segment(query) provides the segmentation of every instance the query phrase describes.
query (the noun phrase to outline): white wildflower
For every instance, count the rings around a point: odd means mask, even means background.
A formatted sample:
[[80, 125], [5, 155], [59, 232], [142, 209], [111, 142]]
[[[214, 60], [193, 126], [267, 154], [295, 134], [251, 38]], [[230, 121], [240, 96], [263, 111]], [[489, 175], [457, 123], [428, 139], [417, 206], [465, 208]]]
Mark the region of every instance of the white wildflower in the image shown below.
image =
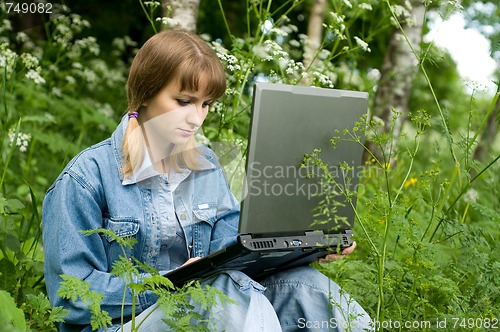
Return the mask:
[[357, 6], [361, 9], [367, 10], [368, 11], [372, 11], [373, 9], [371, 5], [371, 4], [366, 3], [362, 3]]
[[208, 145], [210, 144], [210, 140], [206, 137], [202, 131], [203, 130], [198, 130], [195, 134], [195, 140], [199, 143], [203, 145]]
[[212, 112], [216, 113], [220, 113], [224, 111], [224, 106], [222, 102], [218, 101], [216, 101], [210, 106], [209, 110]]
[[217, 55], [221, 61], [227, 63], [227, 69], [232, 72], [241, 70], [242, 68], [239, 62], [238, 58], [233, 55], [229, 54], [226, 54], [227, 50], [223, 50], [223, 52], [217, 52]]
[[60, 46], [66, 47], [69, 43], [73, 37], [73, 32], [69, 26], [64, 24], [58, 24], [55, 29], [53, 39], [54, 37], [54, 41], [62, 45]]
[[135, 47], [137, 46], [137, 42], [133, 41], [129, 36], [125, 36], [122, 38], [114, 38], [112, 42], [113, 47], [117, 49], [122, 52], [125, 51], [127, 46]]
[[80, 15], [76, 14], [72, 14], [71, 13], [70, 18], [71, 25], [74, 30], [79, 32], [83, 30], [83, 28], [90, 28], [90, 22], [82, 18]]
[[482, 91], [484, 92], [488, 90], [488, 87], [484, 84], [478, 81], [474, 81], [463, 80], [466, 86], [470, 89], [474, 91]]
[[98, 77], [94, 71], [87, 68], [88, 69], [84, 69], [81, 73], [82, 77], [89, 83], [94, 83], [96, 82]]
[[72, 65], [73, 68], [78, 70], [82, 70], [84, 68], [82, 64], [79, 62], [73, 62]]
[[69, 44], [70, 48], [66, 54], [69, 59], [80, 59], [82, 55], [82, 49], [80, 46], [76, 45], [70, 45]]
[[262, 46], [255, 45], [252, 50], [252, 53], [263, 60], [264, 61], [272, 61], [274, 60], [273, 56], [271, 56], [269, 52], [269, 48], [264, 45], [260, 45]]
[[354, 38], [358, 46], [366, 52], [371, 52], [371, 49], [369, 47], [368, 43], [367, 43], [358, 37], [356, 35]]
[[154, 9], [160, 6], [161, 4], [160, 2], [156, 1], [145, 1], [144, 4], [146, 7], [150, 7], [150, 8]]
[[344, 22], [344, 20], [343, 16], [340, 16], [333, 12], [330, 12], [330, 14], [332, 17], [334, 22], [339, 23], [339, 24]]
[[280, 59], [284, 57], [288, 58], [288, 53], [284, 52], [282, 48], [277, 42], [269, 40], [265, 40], [264, 44], [266, 51], [270, 53], [274, 58], [278, 58]]
[[367, 74], [368, 79], [372, 80], [373, 81], [378, 81], [380, 79], [381, 75], [380, 71], [378, 69], [374, 68], [372, 69], [370, 69]]
[[476, 190], [471, 188], [464, 194], [464, 201], [468, 203], [475, 203], [479, 197], [479, 194]]
[[46, 112], [45, 111], [44, 115], [49, 121], [55, 123], [56, 121], [56, 120], [53, 114]]
[[298, 28], [297, 26], [292, 24], [288, 24], [281, 27], [281, 28], [285, 33], [289, 34], [298, 32]]
[[109, 72], [110, 69], [108, 67], [106, 63], [106, 62], [101, 59], [95, 59], [90, 62], [89, 67], [90, 67], [97, 73], [101, 73], [105, 75]]
[[26, 68], [30, 69], [35, 68], [39, 65], [39, 61], [36, 57], [29, 53], [22, 53], [20, 57], [22, 62]]
[[318, 55], [318, 59], [323, 60], [325, 60], [329, 58], [331, 54], [331, 52], [330, 51], [326, 49], [322, 49], [319, 53]]
[[321, 85], [326, 87], [333, 88], [334, 86], [333, 82], [331, 79], [331, 78], [324, 74], [323, 73], [314, 71], [313, 74], [318, 80]]
[[116, 82], [121, 84], [126, 81], [126, 79], [123, 74], [122, 70], [119, 68], [113, 68], [115, 69], [108, 68], [107, 71], [101, 71], [102, 75], [100, 76], [104, 76], [105, 81], [107, 85], [107, 86], [111, 87], [115, 86]]
[[411, 16], [410, 12], [404, 7], [400, 5], [393, 5], [391, 7], [396, 17], [401, 18], [406, 18]]
[[460, 1], [454, 0], [452, 1], [448, 1], [448, 5], [452, 6], [455, 9], [453, 10], [458, 10], [460, 11], [464, 9], [465, 8], [461, 5]]
[[16, 40], [21, 43], [25, 43], [29, 41], [29, 37], [25, 32], [21, 31], [22, 32], [18, 32], [16, 36]]
[[76, 79], [73, 77], [69, 75], [66, 75], [65, 78], [66, 82], [71, 85], [75, 85], [76, 83]]
[[10, 31], [12, 30], [12, 26], [10, 20], [6, 19], [2, 19], [4, 20], [1, 20], [0, 29], [0, 33], [4, 32], [5, 31]]
[[[18, 132], [17, 137], [15, 144], [18, 147], [21, 152], [26, 152], [28, 147], [29, 142], [31, 139], [31, 134], [27, 133]], [[9, 138], [11, 144], [14, 144], [14, 140], [16, 137], [15, 131], [12, 129], [10, 129], [8, 134]]]
[[349, 0], [343, 0], [344, 4], [349, 8], [352, 8], [352, 5]]
[[294, 39], [293, 39], [289, 41], [289, 45], [292, 47], [296, 48], [300, 48], [301, 45], [300, 42]]
[[48, 64], [48, 65], [44, 67], [50, 72], [56, 73], [59, 72], [59, 67], [56, 65], [52, 63], [53, 64]]
[[62, 91], [57, 87], [53, 87], [51, 91], [51, 93], [55, 96], [60, 98], [61, 96], [62, 98]]
[[229, 64], [236, 64], [238, 63], [238, 59], [235, 56], [231, 55], [227, 55], [226, 60]]
[[46, 82], [44, 78], [35, 70], [33, 69], [29, 69], [25, 76], [25, 77], [34, 81], [36, 85], [37, 84], [43, 84]]
[[8, 45], [7, 43], [4, 43], [0, 45], [0, 67], [3, 72], [3, 68], [5, 68], [8, 74], [12, 73], [18, 57], [18, 54], [11, 50]]
[[109, 103], [104, 103], [106, 104], [99, 105], [99, 110], [108, 118], [113, 118], [115, 112], [114, 111], [112, 107]]
[[100, 51], [99, 44], [98, 46], [97, 41], [95, 37], [90, 36], [79, 40], [75, 41], [75, 46], [77, 46], [81, 48], [82, 49], [88, 49], [89, 52], [95, 55], [99, 55]]
[[264, 34], [268, 34], [272, 31], [274, 24], [273, 20], [271, 19], [267, 19], [261, 26], [261, 30]]
[[178, 22], [174, 19], [167, 17], [160, 17], [162, 18], [157, 18], [156, 21], [160, 21], [163, 25], [165, 25], [169, 27], [174, 27], [179, 26], [179, 22]]
[[272, 29], [269, 31], [279, 36], [285, 37], [289, 35], [289, 32], [285, 29], [276, 27]]

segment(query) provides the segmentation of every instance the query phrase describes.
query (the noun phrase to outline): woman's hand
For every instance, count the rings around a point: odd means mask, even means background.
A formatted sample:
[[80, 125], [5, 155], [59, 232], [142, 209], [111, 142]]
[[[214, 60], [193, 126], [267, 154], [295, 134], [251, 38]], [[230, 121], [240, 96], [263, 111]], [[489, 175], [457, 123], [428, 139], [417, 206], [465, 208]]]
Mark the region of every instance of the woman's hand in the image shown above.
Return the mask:
[[202, 257], [196, 256], [198, 257], [194, 257], [189, 259], [183, 264], [181, 265], [183, 266], [191, 263], [200, 259]]
[[348, 255], [353, 252], [356, 246], [356, 243], [355, 240], [351, 246], [344, 249], [342, 251], [340, 254], [329, 254], [324, 257], [319, 259], [319, 263], [325, 263], [335, 261], [339, 259], [341, 259], [345, 256]]

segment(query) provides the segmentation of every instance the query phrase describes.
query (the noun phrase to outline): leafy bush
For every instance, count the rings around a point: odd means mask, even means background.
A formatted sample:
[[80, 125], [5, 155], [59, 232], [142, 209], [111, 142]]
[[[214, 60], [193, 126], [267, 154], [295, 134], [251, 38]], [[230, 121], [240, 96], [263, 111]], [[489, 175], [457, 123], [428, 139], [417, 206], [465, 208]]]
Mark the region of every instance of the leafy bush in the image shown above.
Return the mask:
[[2, 77], [0, 81], [1, 94], [0, 129], [0, 288], [10, 293], [15, 302], [4, 302], [8, 306], [14, 305], [24, 311], [27, 328], [46, 331], [55, 330], [55, 325], [67, 314], [60, 308], [50, 308], [45, 292], [43, 269], [43, 250], [41, 246], [41, 230], [40, 205], [46, 189], [55, 179], [69, 159], [85, 147], [107, 136], [115, 126], [117, 100], [124, 94], [114, 92], [123, 90], [125, 79], [125, 64], [114, 57], [106, 61], [98, 58], [99, 48], [94, 38], [81, 36], [89, 24], [78, 15], [70, 13], [66, 7], [54, 7], [55, 18], [45, 24], [47, 39], [34, 41], [24, 32], [13, 32], [2, 2], [0, 9], [0, 69]]

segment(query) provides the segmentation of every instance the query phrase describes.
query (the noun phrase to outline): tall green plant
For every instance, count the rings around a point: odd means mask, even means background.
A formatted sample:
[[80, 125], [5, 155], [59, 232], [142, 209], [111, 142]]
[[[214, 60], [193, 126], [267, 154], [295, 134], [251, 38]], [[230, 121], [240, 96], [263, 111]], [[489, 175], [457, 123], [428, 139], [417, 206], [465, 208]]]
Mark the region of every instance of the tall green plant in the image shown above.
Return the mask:
[[44, 192], [70, 158], [84, 147], [109, 135], [116, 121], [114, 111], [110, 104], [120, 93], [108, 93], [114, 89], [121, 89], [124, 84], [124, 66], [117, 61], [112, 69], [104, 60], [96, 58], [100, 51], [94, 37], [81, 36], [90, 25], [78, 15], [73, 14], [64, 6], [53, 6], [54, 17], [43, 25], [48, 37], [33, 41], [28, 31], [14, 31], [3, 2], [0, 6], [0, 234], [0, 289], [7, 290], [15, 301], [15, 306], [23, 310], [27, 327], [35, 330], [52, 331], [68, 312], [59, 308], [51, 308], [45, 293], [45, 282], [43, 272], [43, 252], [41, 242], [41, 220], [39, 211]]
[[[444, 145], [425, 131], [433, 121], [425, 112], [418, 111], [412, 116], [414, 137], [412, 141], [405, 138], [400, 144], [399, 153], [385, 149], [394, 137], [392, 132], [380, 132], [377, 121], [373, 121], [364, 129], [384, 154], [382, 160], [373, 159], [361, 175], [363, 186], [358, 198], [357, 214], [358, 241], [369, 245], [353, 256], [365, 261], [334, 263], [325, 270], [345, 285], [354, 296], [358, 295], [375, 314], [376, 327], [380, 330], [404, 330], [409, 327], [405, 323], [421, 324], [419, 330], [432, 330], [441, 321], [448, 319], [447, 328], [455, 330], [467, 330], [484, 327], [485, 322], [491, 325], [498, 316], [499, 301], [498, 282], [491, 278], [491, 273], [499, 273], [497, 244], [500, 233], [494, 221], [499, 219], [498, 198], [477, 200], [478, 190], [495, 190], [491, 182], [498, 181], [499, 157], [498, 151], [494, 152], [490, 161], [478, 168], [475, 176], [469, 178], [471, 149], [500, 94], [494, 96], [490, 107], [477, 128], [468, 125], [465, 145], [456, 144], [449, 122], [423, 65], [426, 60], [426, 52], [415, 55], [437, 106]], [[424, 142], [431, 162], [423, 166], [418, 159]], [[355, 129], [347, 129], [342, 139], [354, 140], [361, 144]], [[318, 154], [313, 154], [314, 162], [328, 169]], [[483, 287], [468, 280], [468, 276], [484, 280]], [[475, 220], [469, 217], [471, 203], [476, 207]], [[357, 280], [346, 281], [342, 277], [354, 275]], [[377, 297], [366, 289], [378, 288]], [[386, 2], [393, 14], [393, 19], [398, 22], [390, 3]], [[482, 288], [486, 287], [492, 296], [486, 296]], [[428, 152], [434, 144], [436, 148], [433, 154]], [[396, 167], [391, 166], [391, 160], [397, 160]], [[450, 153], [444, 155], [440, 152], [443, 148]], [[383, 176], [372, 176], [381, 172]], [[391, 321], [397, 325], [388, 326]], [[474, 112], [472, 103], [470, 113]]]
[[[152, 292], [158, 296], [158, 307], [154, 310], [162, 310], [165, 315], [164, 323], [174, 331], [209, 331], [212, 324], [194, 309], [195, 305], [205, 311], [209, 310], [225, 303], [232, 303], [232, 301], [215, 288], [208, 285], [203, 286], [197, 281], [191, 282], [178, 289], [168, 279], [160, 275], [157, 270], [140, 262], [136, 259], [127, 259], [127, 249], [131, 249], [136, 243], [135, 238], [123, 238], [106, 229], [97, 229], [81, 232], [88, 236], [97, 233], [117, 241], [123, 253], [119, 260], [114, 263], [111, 273], [125, 280], [125, 284], [123, 296], [121, 322], [122, 327], [126, 323], [125, 319], [130, 319], [131, 331], [138, 331], [142, 323], [136, 320], [136, 302], [139, 294], [147, 291]], [[91, 314], [91, 329], [105, 329], [112, 323], [112, 319], [106, 311], [101, 310], [100, 305], [103, 295], [93, 291], [88, 283], [73, 276], [63, 275], [61, 286], [57, 295], [75, 302], [79, 298], [88, 306]], [[132, 317], [124, 317], [124, 309], [127, 290], [132, 290]]]

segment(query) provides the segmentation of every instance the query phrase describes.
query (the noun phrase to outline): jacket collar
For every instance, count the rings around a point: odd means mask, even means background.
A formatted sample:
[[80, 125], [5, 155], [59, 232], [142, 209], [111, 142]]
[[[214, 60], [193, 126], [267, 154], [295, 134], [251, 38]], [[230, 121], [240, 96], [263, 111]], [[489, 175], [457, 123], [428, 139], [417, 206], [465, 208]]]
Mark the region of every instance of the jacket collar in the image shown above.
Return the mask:
[[[141, 166], [138, 171], [134, 173], [132, 177], [125, 179], [123, 172], [123, 158], [122, 145], [123, 139], [129, 120], [127, 113], [122, 118], [120, 123], [113, 133], [111, 137], [112, 146], [119, 177], [123, 185], [132, 184], [160, 174], [153, 170], [151, 159], [146, 151], [145, 157]], [[212, 157], [204, 152], [202, 148], [199, 162], [200, 166], [200, 170], [207, 170], [217, 168], [213, 161], [211, 161]], [[191, 171], [187, 169], [182, 169], [180, 173], [188, 172], [187, 176]]]

